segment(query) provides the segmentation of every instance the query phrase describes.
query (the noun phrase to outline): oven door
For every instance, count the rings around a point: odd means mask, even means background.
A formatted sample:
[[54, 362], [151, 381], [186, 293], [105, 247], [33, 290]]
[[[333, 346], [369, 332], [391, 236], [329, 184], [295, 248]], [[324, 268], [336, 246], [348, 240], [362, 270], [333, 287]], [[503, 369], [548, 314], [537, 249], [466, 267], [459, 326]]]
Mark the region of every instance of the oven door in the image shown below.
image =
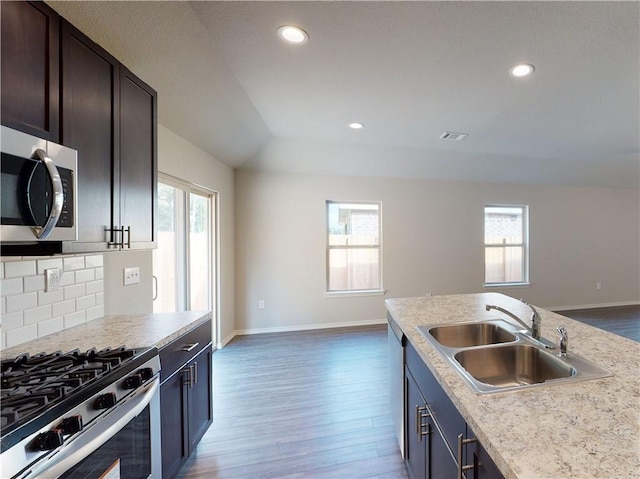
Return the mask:
[[160, 450], [159, 379], [157, 378], [145, 387], [141, 388], [135, 395], [111, 411], [98, 423], [84, 431], [52, 457], [36, 466], [27, 477], [32, 478], [99, 479], [158, 479], [162, 478]]

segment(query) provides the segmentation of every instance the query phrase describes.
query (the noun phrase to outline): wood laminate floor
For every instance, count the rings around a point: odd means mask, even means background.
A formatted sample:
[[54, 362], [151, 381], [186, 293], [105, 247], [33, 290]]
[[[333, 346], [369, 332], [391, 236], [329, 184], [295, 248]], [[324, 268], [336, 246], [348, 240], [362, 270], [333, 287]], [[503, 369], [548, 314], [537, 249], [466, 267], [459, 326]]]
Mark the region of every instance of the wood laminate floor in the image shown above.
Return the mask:
[[558, 311], [559, 314], [614, 333], [636, 341], [640, 343], [640, 305], [632, 305], [630, 306], [623, 306], [600, 308], [578, 310], [566, 311]]
[[402, 479], [408, 477], [399, 450], [389, 413], [388, 390], [387, 334], [385, 325], [235, 337], [224, 349], [214, 352], [214, 422], [179, 475], [180, 479], [226, 479], [281, 478], [346, 479], [359, 478]]

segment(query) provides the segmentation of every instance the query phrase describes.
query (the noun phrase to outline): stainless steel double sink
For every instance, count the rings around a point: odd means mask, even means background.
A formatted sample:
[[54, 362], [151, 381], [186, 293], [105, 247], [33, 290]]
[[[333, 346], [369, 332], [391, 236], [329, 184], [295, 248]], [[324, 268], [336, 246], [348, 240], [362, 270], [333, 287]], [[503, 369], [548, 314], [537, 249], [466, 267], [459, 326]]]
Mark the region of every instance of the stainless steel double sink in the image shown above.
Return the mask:
[[417, 326], [420, 332], [448, 361], [466, 381], [476, 393], [481, 394], [520, 390], [545, 385], [569, 383], [612, 376], [612, 373], [569, 351], [566, 357], [561, 358], [527, 335], [525, 331], [511, 322], [499, 319], [485, 321], [425, 326]]

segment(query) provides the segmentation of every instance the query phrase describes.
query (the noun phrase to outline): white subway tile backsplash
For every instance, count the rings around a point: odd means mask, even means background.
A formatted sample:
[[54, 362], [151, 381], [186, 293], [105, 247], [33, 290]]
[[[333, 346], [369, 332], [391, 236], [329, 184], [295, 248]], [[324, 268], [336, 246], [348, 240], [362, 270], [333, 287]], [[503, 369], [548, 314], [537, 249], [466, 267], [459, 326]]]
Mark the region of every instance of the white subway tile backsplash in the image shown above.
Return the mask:
[[27, 326], [7, 331], [6, 333], [6, 346], [10, 347], [21, 344], [25, 342], [33, 340], [37, 338], [37, 324], [32, 324]]
[[103, 291], [104, 289], [103, 281], [101, 280], [99, 281], [93, 281], [86, 283], [86, 294], [95, 294]]
[[89, 320], [97, 319], [104, 316], [104, 306], [102, 305], [98, 305], [98, 306], [91, 308], [87, 309], [86, 312], [86, 321], [91, 321]]
[[[57, 257], [4, 257], [0, 263], [0, 308], [2, 327], [0, 331], [0, 346], [9, 347], [71, 327], [104, 316], [104, 287], [103, 254], [98, 254]], [[59, 267], [61, 275], [59, 287], [56, 291], [45, 292], [45, 283], [44, 270]]]
[[5, 269], [5, 278], [15, 278], [27, 276], [32, 276], [36, 274], [36, 261], [13, 261], [4, 263]]
[[24, 291], [22, 278], [15, 278], [11, 279], [5, 279], [0, 281], [0, 294], [4, 297], [23, 293]]
[[99, 254], [101, 255], [89, 255], [85, 257], [85, 260], [86, 268], [91, 268], [102, 267], [103, 265], [103, 255]]
[[75, 284], [68, 286], [64, 287], [64, 300], [77, 298], [86, 295], [86, 288], [85, 284]]
[[52, 304], [52, 314], [54, 317], [67, 315], [76, 311], [75, 306], [76, 303], [74, 299], [70, 299], [72, 300], [68, 300]]
[[52, 318], [52, 309], [51, 305], [44, 305], [36, 308], [25, 310], [23, 314], [24, 325], [36, 323], [47, 320]]
[[24, 277], [24, 292], [28, 292], [43, 291], [45, 288], [45, 278], [44, 273], [37, 276]]
[[52, 319], [40, 322], [37, 325], [38, 329], [37, 333], [39, 338], [62, 330], [64, 329], [64, 321], [62, 317], [57, 317]]
[[23, 311], [19, 311], [14, 313], [4, 314], [2, 317], [2, 327], [3, 331], [19, 328], [24, 326], [23, 319]]
[[40, 305], [51, 304], [59, 302], [65, 299], [64, 290], [60, 289], [53, 291], [49, 292], [40, 291], [36, 294], [38, 294], [38, 304]]
[[75, 280], [75, 272], [71, 271], [67, 271], [67, 272], [62, 273], [61, 279], [59, 285], [60, 287], [74, 284]]
[[86, 311], [80, 311], [75, 313], [64, 316], [64, 325], [65, 329], [81, 324], [86, 322]]
[[37, 270], [38, 274], [44, 274], [46, 269], [56, 268], [63, 269], [63, 258], [53, 258], [51, 259], [41, 259], [37, 261]]
[[23, 310], [36, 307], [38, 304], [38, 294], [34, 292], [30, 293], [20, 294], [12, 296], [8, 296], [6, 299], [7, 303], [6, 308], [9, 313]]
[[76, 257], [65, 257], [63, 262], [64, 266], [63, 268], [65, 271], [69, 271], [83, 269], [85, 266], [85, 256], [78, 256]]
[[96, 304], [95, 295], [90, 295], [88, 296], [84, 296], [76, 299], [76, 309], [77, 311], [84, 310], [94, 307]]
[[85, 269], [83, 270], [79, 270], [75, 272], [75, 282], [77, 283], [81, 283], [95, 280], [95, 270], [93, 269]]

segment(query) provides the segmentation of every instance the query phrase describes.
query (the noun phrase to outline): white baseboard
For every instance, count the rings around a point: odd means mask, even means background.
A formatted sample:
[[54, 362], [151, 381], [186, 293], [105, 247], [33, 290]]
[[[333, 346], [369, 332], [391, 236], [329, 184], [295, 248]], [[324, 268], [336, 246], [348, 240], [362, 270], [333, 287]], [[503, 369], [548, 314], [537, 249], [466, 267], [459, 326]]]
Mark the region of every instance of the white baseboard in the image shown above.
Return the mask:
[[351, 327], [371, 325], [386, 324], [388, 319], [384, 318], [385, 319], [379, 319], [359, 321], [332, 323], [325, 323], [309, 325], [300, 325], [265, 328], [259, 328], [239, 330], [235, 330], [235, 335], [248, 335], [269, 333], [288, 332], [325, 329]]
[[223, 340], [218, 342], [217, 345], [217, 349], [221, 349], [229, 343], [229, 342], [238, 334], [234, 331]]
[[546, 306], [542, 308], [544, 309], [556, 312], [563, 311], [573, 310], [588, 309], [593, 309], [609, 307], [640, 305], [640, 301], [626, 301], [624, 302], [603, 303], [593, 304], [588, 304], [567, 306], [550, 307]]

